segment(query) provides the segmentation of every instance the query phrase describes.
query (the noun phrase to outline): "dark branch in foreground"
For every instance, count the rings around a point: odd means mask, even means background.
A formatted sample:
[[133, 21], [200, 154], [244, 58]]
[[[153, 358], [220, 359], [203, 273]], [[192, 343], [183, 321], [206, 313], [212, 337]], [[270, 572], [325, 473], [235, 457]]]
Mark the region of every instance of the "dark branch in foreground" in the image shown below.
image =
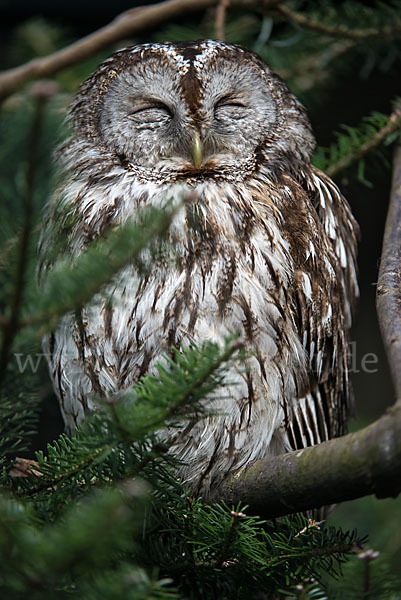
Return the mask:
[[394, 381], [398, 402], [374, 423], [359, 431], [339, 438], [333, 439], [316, 446], [274, 457], [269, 457], [253, 462], [240, 472], [226, 480], [213, 494], [211, 501], [222, 500], [235, 505], [240, 501], [250, 505], [252, 511], [266, 518], [278, 517], [290, 513], [308, 510], [331, 504], [374, 494], [379, 498], [396, 497], [401, 491], [401, 148], [397, 148], [395, 155], [392, 192], [384, 239], [381, 265], [377, 293], [378, 315]]

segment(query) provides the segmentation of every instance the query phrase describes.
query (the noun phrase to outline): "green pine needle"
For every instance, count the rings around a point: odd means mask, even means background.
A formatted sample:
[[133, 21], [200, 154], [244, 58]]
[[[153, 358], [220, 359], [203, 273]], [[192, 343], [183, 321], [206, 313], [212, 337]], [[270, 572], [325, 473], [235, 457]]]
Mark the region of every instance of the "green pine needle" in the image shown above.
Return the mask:
[[364, 118], [358, 127], [342, 126], [342, 130], [336, 134], [336, 142], [325, 148], [320, 146], [314, 154], [313, 163], [316, 167], [325, 172], [331, 177], [335, 176], [341, 171], [348, 168], [354, 163], [358, 162], [357, 176], [358, 180], [367, 186], [371, 185], [365, 176], [365, 156], [371, 153], [383, 153], [382, 147], [390, 144], [399, 138], [401, 127], [401, 111], [397, 108], [391, 116], [376, 112]]

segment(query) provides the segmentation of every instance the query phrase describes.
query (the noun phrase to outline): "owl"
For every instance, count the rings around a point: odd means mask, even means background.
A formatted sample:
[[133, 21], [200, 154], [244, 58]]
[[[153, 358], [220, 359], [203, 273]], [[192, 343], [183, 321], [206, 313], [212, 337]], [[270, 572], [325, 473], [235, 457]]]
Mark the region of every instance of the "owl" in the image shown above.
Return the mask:
[[110, 226], [136, 221], [144, 208], [178, 205], [166, 238], [174, 246], [174, 257], [153, 262], [150, 269], [140, 272], [132, 263], [121, 270], [104, 293], [98, 295], [78, 313], [67, 314], [43, 343], [67, 432], [71, 432], [100, 399], [130, 387], [148, 372], [155, 372], [156, 364], [172, 349], [208, 341], [221, 342], [232, 332], [239, 332], [247, 351], [246, 365], [230, 367], [225, 390], [213, 396], [212, 415], [195, 422], [183, 422], [181, 427], [170, 432], [170, 452], [179, 459], [178, 476], [191, 491], [204, 496], [252, 460], [314, 445], [344, 433], [351, 402], [347, 341], [354, 301], [357, 296], [356, 257], [357, 224], [336, 184], [309, 162], [316, 143], [304, 108], [275, 73], [253, 52], [241, 46], [210, 40], [188, 42], [143, 44], [120, 50], [100, 65], [82, 85], [70, 109], [71, 136], [59, 149], [57, 158], [63, 177], [47, 209], [40, 247], [43, 275], [50, 269], [46, 257], [57, 236], [63, 235], [72, 258], [79, 255], [90, 241], [103, 236]]

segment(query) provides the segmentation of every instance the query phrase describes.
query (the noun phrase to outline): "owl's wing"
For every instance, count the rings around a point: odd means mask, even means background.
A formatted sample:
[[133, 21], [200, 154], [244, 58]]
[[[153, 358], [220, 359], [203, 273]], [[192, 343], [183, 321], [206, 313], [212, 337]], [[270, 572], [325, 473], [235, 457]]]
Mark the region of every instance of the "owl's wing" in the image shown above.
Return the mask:
[[[289, 416], [287, 432], [290, 445], [294, 449], [316, 444], [346, 432], [347, 417], [351, 409], [352, 397], [349, 379], [348, 355], [348, 333], [351, 323], [353, 309], [358, 293], [356, 257], [356, 248], [359, 231], [347, 202], [333, 182], [324, 173], [312, 167], [303, 183], [303, 187], [315, 210], [316, 234], [325, 240], [323, 246], [314, 245], [323, 256], [315, 255], [312, 241], [309, 257], [299, 267], [294, 291], [298, 326], [303, 335], [303, 344], [307, 356], [309, 375], [309, 389], [300, 395]], [[312, 284], [305, 287], [305, 279]]]

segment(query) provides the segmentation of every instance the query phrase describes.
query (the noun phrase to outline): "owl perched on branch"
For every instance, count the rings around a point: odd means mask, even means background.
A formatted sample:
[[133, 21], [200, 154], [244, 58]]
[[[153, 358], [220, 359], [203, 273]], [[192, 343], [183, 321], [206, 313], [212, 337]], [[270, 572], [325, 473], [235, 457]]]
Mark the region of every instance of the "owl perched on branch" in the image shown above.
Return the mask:
[[347, 335], [357, 288], [355, 258], [357, 226], [336, 184], [309, 163], [315, 142], [304, 108], [281, 81], [258, 56], [243, 47], [208, 40], [195, 42], [144, 44], [121, 50], [104, 62], [82, 86], [71, 107], [72, 136], [57, 154], [65, 179], [49, 209], [42, 239], [43, 253], [56, 231], [67, 226], [57, 221], [54, 204], [60, 205], [75, 216], [66, 232], [71, 253], [79, 253], [89, 241], [102, 235], [108, 226], [135, 219], [143, 206], [161, 207], [184, 196], [192, 199], [176, 212], [168, 234], [182, 260], [154, 263], [151, 271], [141, 275], [133, 265], [126, 267], [108, 291], [108, 299], [97, 297], [77, 315], [66, 315], [45, 342], [52, 377], [67, 430], [71, 431], [93, 407], [93, 399], [131, 386], [171, 348], [209, 340], [221, 342], [230, 332], [239, 331], [250, 354], [246, 369], [228, 373], [229, 385], [214, 401], [213, 411], [218, 413], [175, 431], [171, 451], [183, 461], [178, 474], [196, 493], [203, 493], [252, 460], [312, 445], [344, 433], [351, 398], [347, 367]]

